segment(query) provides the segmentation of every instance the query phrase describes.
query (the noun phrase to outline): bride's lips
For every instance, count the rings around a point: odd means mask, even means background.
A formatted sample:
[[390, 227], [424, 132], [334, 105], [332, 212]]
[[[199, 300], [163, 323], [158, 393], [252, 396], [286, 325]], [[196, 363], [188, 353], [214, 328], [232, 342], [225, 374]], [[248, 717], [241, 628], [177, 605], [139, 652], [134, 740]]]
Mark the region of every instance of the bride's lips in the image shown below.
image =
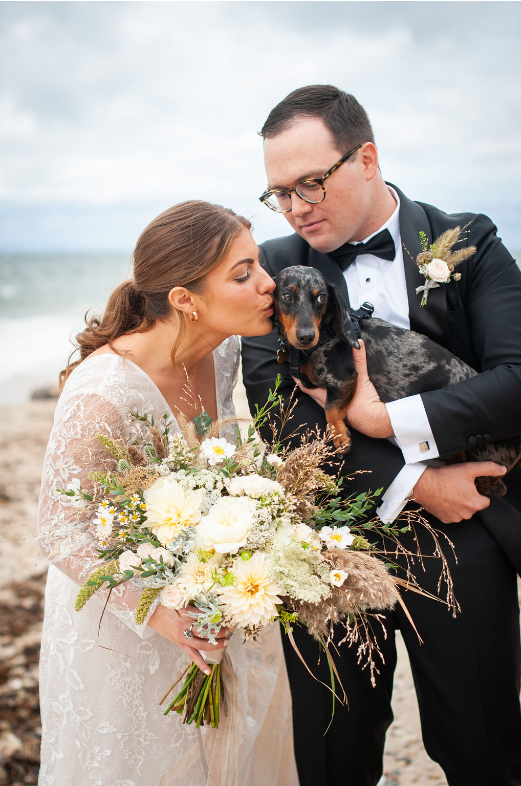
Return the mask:
[[263, 312], [266, 316], [270, 316], [273, 315], [274, 311], [273, 304], [274, 301], [272, 301], [269, 306], [267, 306], [264, 310], [263, 308]]

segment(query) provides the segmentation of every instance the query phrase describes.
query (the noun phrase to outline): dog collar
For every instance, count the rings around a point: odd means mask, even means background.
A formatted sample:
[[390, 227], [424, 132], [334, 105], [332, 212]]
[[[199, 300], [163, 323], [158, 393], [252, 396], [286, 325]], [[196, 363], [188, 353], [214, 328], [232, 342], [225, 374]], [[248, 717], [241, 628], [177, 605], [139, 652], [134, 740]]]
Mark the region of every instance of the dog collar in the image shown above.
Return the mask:
[[279, 338], [280, 349], [277, 350], [277, 361], [281, 363], [289, 361], [293, 372], [293, 367], [299, 363], [300, 356], [308, 357], [318, 347], [325, 343], [336, 335], [332, 328], [328, 325], [320, 329], [318, 343], [309, 349], [296, 349]]
[[353, 329], [358, 339], [362, 337], [360, 325], [360, 320], [371, 318], [374, 311], [374, 306], [368, 302], [364, 302], [359, 309], [350, 312], [350, 317]]

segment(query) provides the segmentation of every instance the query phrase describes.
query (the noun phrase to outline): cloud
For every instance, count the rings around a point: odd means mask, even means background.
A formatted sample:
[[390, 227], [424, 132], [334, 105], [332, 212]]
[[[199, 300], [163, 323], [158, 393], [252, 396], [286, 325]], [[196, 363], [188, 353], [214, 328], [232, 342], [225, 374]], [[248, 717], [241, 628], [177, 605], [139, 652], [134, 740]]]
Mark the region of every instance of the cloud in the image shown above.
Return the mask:
[[130, 248], [142, 228], [157, 212], [182, 199], [203, 198], [218, 201], [254, 217], [258, 239], [287, 232], [284, 218], [270, 214], [256, 199], [265, 187], [261, 143], [257, 133], [271, 107], [292, 89], [308, 83], [333, 83], [355, 94], [370, 114], [376, 133], [384, 175], [413, 197], [447, 209], [492, 212], [505, 237], [521, 246], [515, 216], [519, 209], [520, 148], [519, 49], [521, 14], [518, 3], [197, 2], [5, 3], [0, 4], [0, 232], [3, 248]]

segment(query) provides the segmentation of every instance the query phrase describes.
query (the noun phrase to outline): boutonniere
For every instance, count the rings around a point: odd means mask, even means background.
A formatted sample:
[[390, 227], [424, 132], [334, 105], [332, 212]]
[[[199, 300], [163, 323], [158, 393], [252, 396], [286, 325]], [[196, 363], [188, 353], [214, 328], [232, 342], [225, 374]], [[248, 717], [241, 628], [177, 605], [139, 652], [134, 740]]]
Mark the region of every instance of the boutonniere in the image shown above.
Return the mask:
[[443, 283], [449, 283], [451, 279], [457, 280], [461, 279], [461, 274], [454, 271], [456, 266], [473, 255], [477, 248], [473, 246], [455, 251], [451, 251], [456, 243], [462, 241], [465, 227], [461, 230], [459, 226], [445, 232], [433, 243], [429, 245], [427, 235], [422, 230], [419, 233], [422, 250], [417, 256], [416, 260], [420, 273], [425, 276], [425, 284], [416, 288], [416, 294], [423, 292], [421, 303], [422, 307], [426, 305], [430, 289], [439, 287]]

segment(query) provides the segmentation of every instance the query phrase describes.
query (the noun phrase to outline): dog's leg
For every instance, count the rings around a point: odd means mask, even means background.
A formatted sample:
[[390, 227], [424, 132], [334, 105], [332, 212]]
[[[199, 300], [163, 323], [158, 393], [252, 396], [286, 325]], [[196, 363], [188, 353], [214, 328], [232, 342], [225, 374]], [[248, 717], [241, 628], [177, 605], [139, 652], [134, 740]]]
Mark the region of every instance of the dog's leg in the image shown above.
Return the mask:
[[352, 442], [350, 432], [345, 421], [345, 410], [354, 393], [356, 386], [356, 375], [355, 376], [332, 389], [327, 387], [327, 396], [325, 404], [325, 414], [327, 422], [333, 431], [333, 440], [336, 448], [345, 453], [350, 450]]
[[352, 440], [348, 429], [344, 420], [345, 413], [345, 409], [337, 407], [333, 407], [325, 409], [325, 414], [328, 425], [334, 434], [333, 439], [335, 447], [343, 452], [347, 452], [350, 450]]

